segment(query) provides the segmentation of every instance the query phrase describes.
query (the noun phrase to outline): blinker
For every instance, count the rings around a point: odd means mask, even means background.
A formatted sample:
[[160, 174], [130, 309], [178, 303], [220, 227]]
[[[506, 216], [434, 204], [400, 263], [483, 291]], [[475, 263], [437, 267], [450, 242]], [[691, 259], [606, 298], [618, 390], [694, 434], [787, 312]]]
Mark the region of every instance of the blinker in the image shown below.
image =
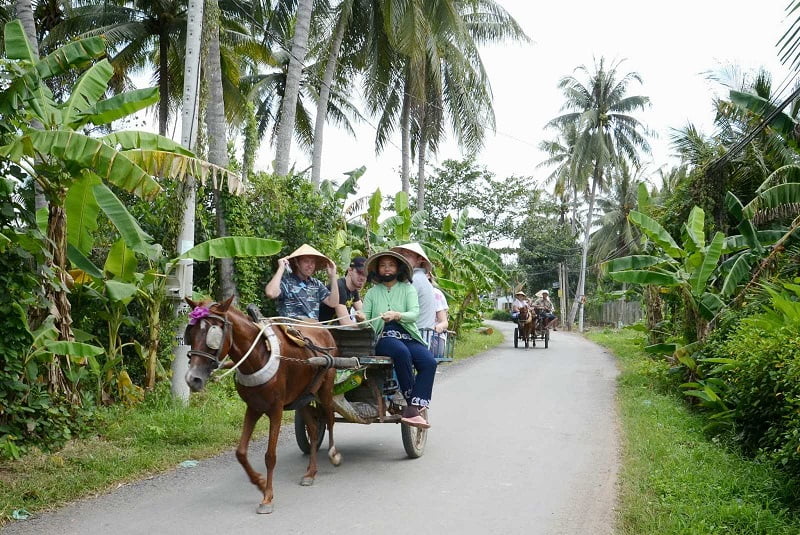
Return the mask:
[[208, 330], [206, 337], [206, 346], [211, 349], [219, 349], [221, 345], [223, 336], [223, 330], [220, 326], [212, 325]]

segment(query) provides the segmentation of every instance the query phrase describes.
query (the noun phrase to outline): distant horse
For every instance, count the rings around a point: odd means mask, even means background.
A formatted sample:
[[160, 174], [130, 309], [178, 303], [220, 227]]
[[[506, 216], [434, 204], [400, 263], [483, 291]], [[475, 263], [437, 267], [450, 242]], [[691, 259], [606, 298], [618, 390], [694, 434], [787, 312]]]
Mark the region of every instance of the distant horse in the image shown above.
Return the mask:
[[[184, 378], [192, 391], [202, 391], [212, 371], [220, 367], [231, 368], [237, 365], [236, 386], [238, 393], [247, 406], [240, 441], [235, 454], [252, 483], [263, 492], [263, 499], [257, 510], [258, 513], [271, 513], [273, 509], [273, 476], [276, 463], [276, 449], [283, 410], [298, 407], [306, 424], [311, 449], [309, 463], [300, 485], [312, 485], [317, 471], [317, 435], [317, 421], [327, 422], [329, 441], [328, 458], [337, 467], [341, 462], [341, 455], [336, 451], [333, 435], [334, 418], [332, 392], [335, 370], [310, 365], [307, 361], [314, 351], [324, 350], [332, 355], [339, 352], [329, 330], [307, 327], [297, 323], [294, 342], [281, 328], [267, 324], [257, 325], [249, 317], [230, 305], [232, 298], [222, 303], [195, 302], [187, 298], [186, 302], [193, 307], [185, 337], [186, 342], [192, 348], [189, 352], [189, 369]], [[256, 423], [265, 413], [270, 420], [268, 446], [265, 457], [266, 477], [252, 468], [247, 458], [248, 446]], [[307, 402], [316, 396], [317, 408], [318, 415]]]
[[519, 337], [524, 341], [525, 347], [528, 347], [530, 341], [535, 334], [537, 319], [528, 306], [521, 306], [519, 310], [518, 322], [519, 326]]

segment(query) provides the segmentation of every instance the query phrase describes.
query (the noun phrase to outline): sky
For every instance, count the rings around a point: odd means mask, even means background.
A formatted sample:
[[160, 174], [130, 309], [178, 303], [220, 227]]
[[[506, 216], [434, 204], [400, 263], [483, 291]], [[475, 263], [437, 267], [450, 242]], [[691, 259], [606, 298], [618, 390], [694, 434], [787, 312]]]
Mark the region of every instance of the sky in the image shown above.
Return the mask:
[[[482, 48], [481, 53], [493, 89], [496, 129], [487, 132], [485, 146], [477, 155], [477, 161], [498, 178], [514, 175], [531, 177], [540, 184], [549, 172], [536, 166], [547, 158], [537, 147], [541, 140], [555, 139], [555, 132], [544, 127], [548, 121], [562, 113], [563, 96], [557, 86], [560, 79], [573, 73], [580, 64], [591, 68], [602, 55], [608, 60], [624, 60], [617, 72], [639, 72], [644, 84], [631, 83], [628, 94], [649, 96], [652, 107], [636, 116], [658, 136], [650, 141], [653, 148], [650, 169], [677, 162], [669, 146], [671, 129], [691, 123], [710, 134], [713, 120], [712, 97], [728, 93], [708, 78], [708, 74], [733, 64], [748, 72], [762, 66], [773, 74], [773, 88], [790, 85], [789, 70], [780, 64], [775, 44], [788, 27], [784, 10], [790, 0], [767, 0], [757, 3], [739, 0], [673, 0], [669, 2], [650, 2], [638, 0], [560, 0], [542, 3], [529, 0], [498, 0], [531, 38], [531, 44], [510, 43]], [[347, 171], [366, 165], [367, 171], [360, 181], [359, 195], [369, 195], [379, 186], [383, 194], [399, 191], [400, 137], [398, 132], [380, 155], [374, 155], [375, 129], [369, 124], [360, 124], [355, 138], [331, 126], [326, 127], [322, 176], [340, 182]], [[428, 172], [445, 159], [465, 158], [451, 137], [429, 161]], [[291, 155], [297, 169], [305, 168], [311, 159], [294, 144]], [[268, 169], [275, 152], [262, 145], [258, 167]]]

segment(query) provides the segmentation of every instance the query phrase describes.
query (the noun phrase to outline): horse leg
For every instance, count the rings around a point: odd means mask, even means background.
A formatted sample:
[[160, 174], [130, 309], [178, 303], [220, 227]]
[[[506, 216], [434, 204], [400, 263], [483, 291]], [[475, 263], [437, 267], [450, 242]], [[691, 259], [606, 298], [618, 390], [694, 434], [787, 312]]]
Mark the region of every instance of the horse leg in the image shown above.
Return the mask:
[[336, 450], [333, 431], [334, 423], [333, 383], [335, 378], [335, 371], [331, 370], [321, 386], [318, 395], [320, 401], [318, 410], [322, 410], [326, 421], [328, 433], [328, 456], [331, 463], [335, 466], [339, 466], [342, 461], [342, 455]]
[[266, 481], [263, 486], [259, 485], [263, 492], [263, 499], [257, 510], [258, 514], [268, 514], [273, 512], [273, 478], [277, 457], [276, 451], [278, 438], [281, 424], [282, 408], [279, 404], [277, 409], [273, 409], [268, 415], [270, 421], [267, 451], [265, 455], [266, 473]]
[[[248, 407], [246, 410], [243, 428], [238, 447], [236, 450], [236, 458], [245, 471], [250, 481], [260, 489], [266, 496], [266, 490], [268, 484], [263, 475], [255, 470], [249, 462], [247, 454], [250, 440], [256, 424], [263, 414]], [[263, 512], [259, 506], [259, 513], [264, 512], [271, 512], [271, 510]]]

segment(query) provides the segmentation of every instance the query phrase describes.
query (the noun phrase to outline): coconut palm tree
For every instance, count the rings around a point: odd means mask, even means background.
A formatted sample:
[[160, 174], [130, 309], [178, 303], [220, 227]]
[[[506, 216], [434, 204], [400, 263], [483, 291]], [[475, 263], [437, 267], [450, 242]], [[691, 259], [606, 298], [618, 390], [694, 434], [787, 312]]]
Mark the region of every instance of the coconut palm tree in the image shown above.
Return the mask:
[[650, 133], [631, 113], [649, 107], [649, 97], [627, 95], [629, 83], [642, 81], [638, 73], [632, 72], [621, 75], [617, 72], [622, 61], [615, 62], [607, 67], [605, 59], [601, 57], [591, 70], [583, 65], [575, 70], [585, 76], [585, 80], [580, 80], [574, 76], [568, 76], [559, 81], [559, 87], [563, 92], [565, 99], [563, 109], [569, 112], [550, 120], [549, 125], [558, 126], [573, 123], [577, 125], [578, 136], [574, 156], [574, 168], [591, 168], [591, 186], [578, 286], [574, 302], [567, 322], [572, 323], [579, 307], [581, 312], [578, 326], [582, 330], [583, 310], [580, 306], [585, 290], [586, 266], [594, 208], [595, 197], [605, 186], [605, 181], [609, 167], [626, 158], [636, 166], [639, 162], [640, 152], [650, 153], [650, 147], [646, 137]]
[[423, 197], [418, 198], [418, 206], [424, 205], [424, 164], [426, 152], [436, 150], [445, 131], [445, 120], [449, 120], [459, 143], [473, 152], [482, 146], [484, 130], [494, 126], [490, 87], [477, 48], [478, 43], [497, 42], [506, 38], [527, 39], [521, 29], [510, 15], [494, 1], [467, 2], [458, 0], [417, 1], [407, 2], [388, 1], [377, 4], [369, 22], [368, 37], [362, 53], [365, 73], [365, 95], [368, 112], [379, 117], [376, 136], [376, 151], [380, 153], [398, 126], [401, 132], [402, 153], [401, 176], [403, 191], [408, 192], [412, 152], [415, 146], [419, 164], [421, 184], [417, 189]]
[[600, 228], [593, 232], [590, 239], [590, 253], [595, 262], [604, 262], [614, 258], [631, 255], [637, 249], [641, 233], [638, 227], [632, 224], [628, 218], [631, 211], [638, 209], [638, 187], [645, 182], [641, 177], [642, 171], [640, 167], [632, 170], [626, 161], [622, 160], [613, 170], [611, 184], [608, 195], [598, 197], [597, 206], [601, 214], [599, 220]]
[[280, 114], [278, 120], [276, 140], [275, 172], [279, 175], [285, 175], [289, 172], [291, 141], [294, 135], [297, 102], [300, 91], [300, 83], [308, 46], [309, 32], [313, 4], [313, 0], [298, 0], [294, 33]]
[[585, 192], [588, 188], [589, 170], [576, 166], [575, 153], [578, 135], [577, 124], [573, 122], [562, 125], [557, 139], [541, 141], [538, 148], [547, 154], [548, 158], [538, 164], [537, 168], [547, 167], [553, 169], [550, 175], [545, 179], [545, 183], [554, 185], [554, 194], [561, 204], [570, 206], [572, 214], [570, 223], [573, 234], [577, 231], [578, 223], [579, 192]]

